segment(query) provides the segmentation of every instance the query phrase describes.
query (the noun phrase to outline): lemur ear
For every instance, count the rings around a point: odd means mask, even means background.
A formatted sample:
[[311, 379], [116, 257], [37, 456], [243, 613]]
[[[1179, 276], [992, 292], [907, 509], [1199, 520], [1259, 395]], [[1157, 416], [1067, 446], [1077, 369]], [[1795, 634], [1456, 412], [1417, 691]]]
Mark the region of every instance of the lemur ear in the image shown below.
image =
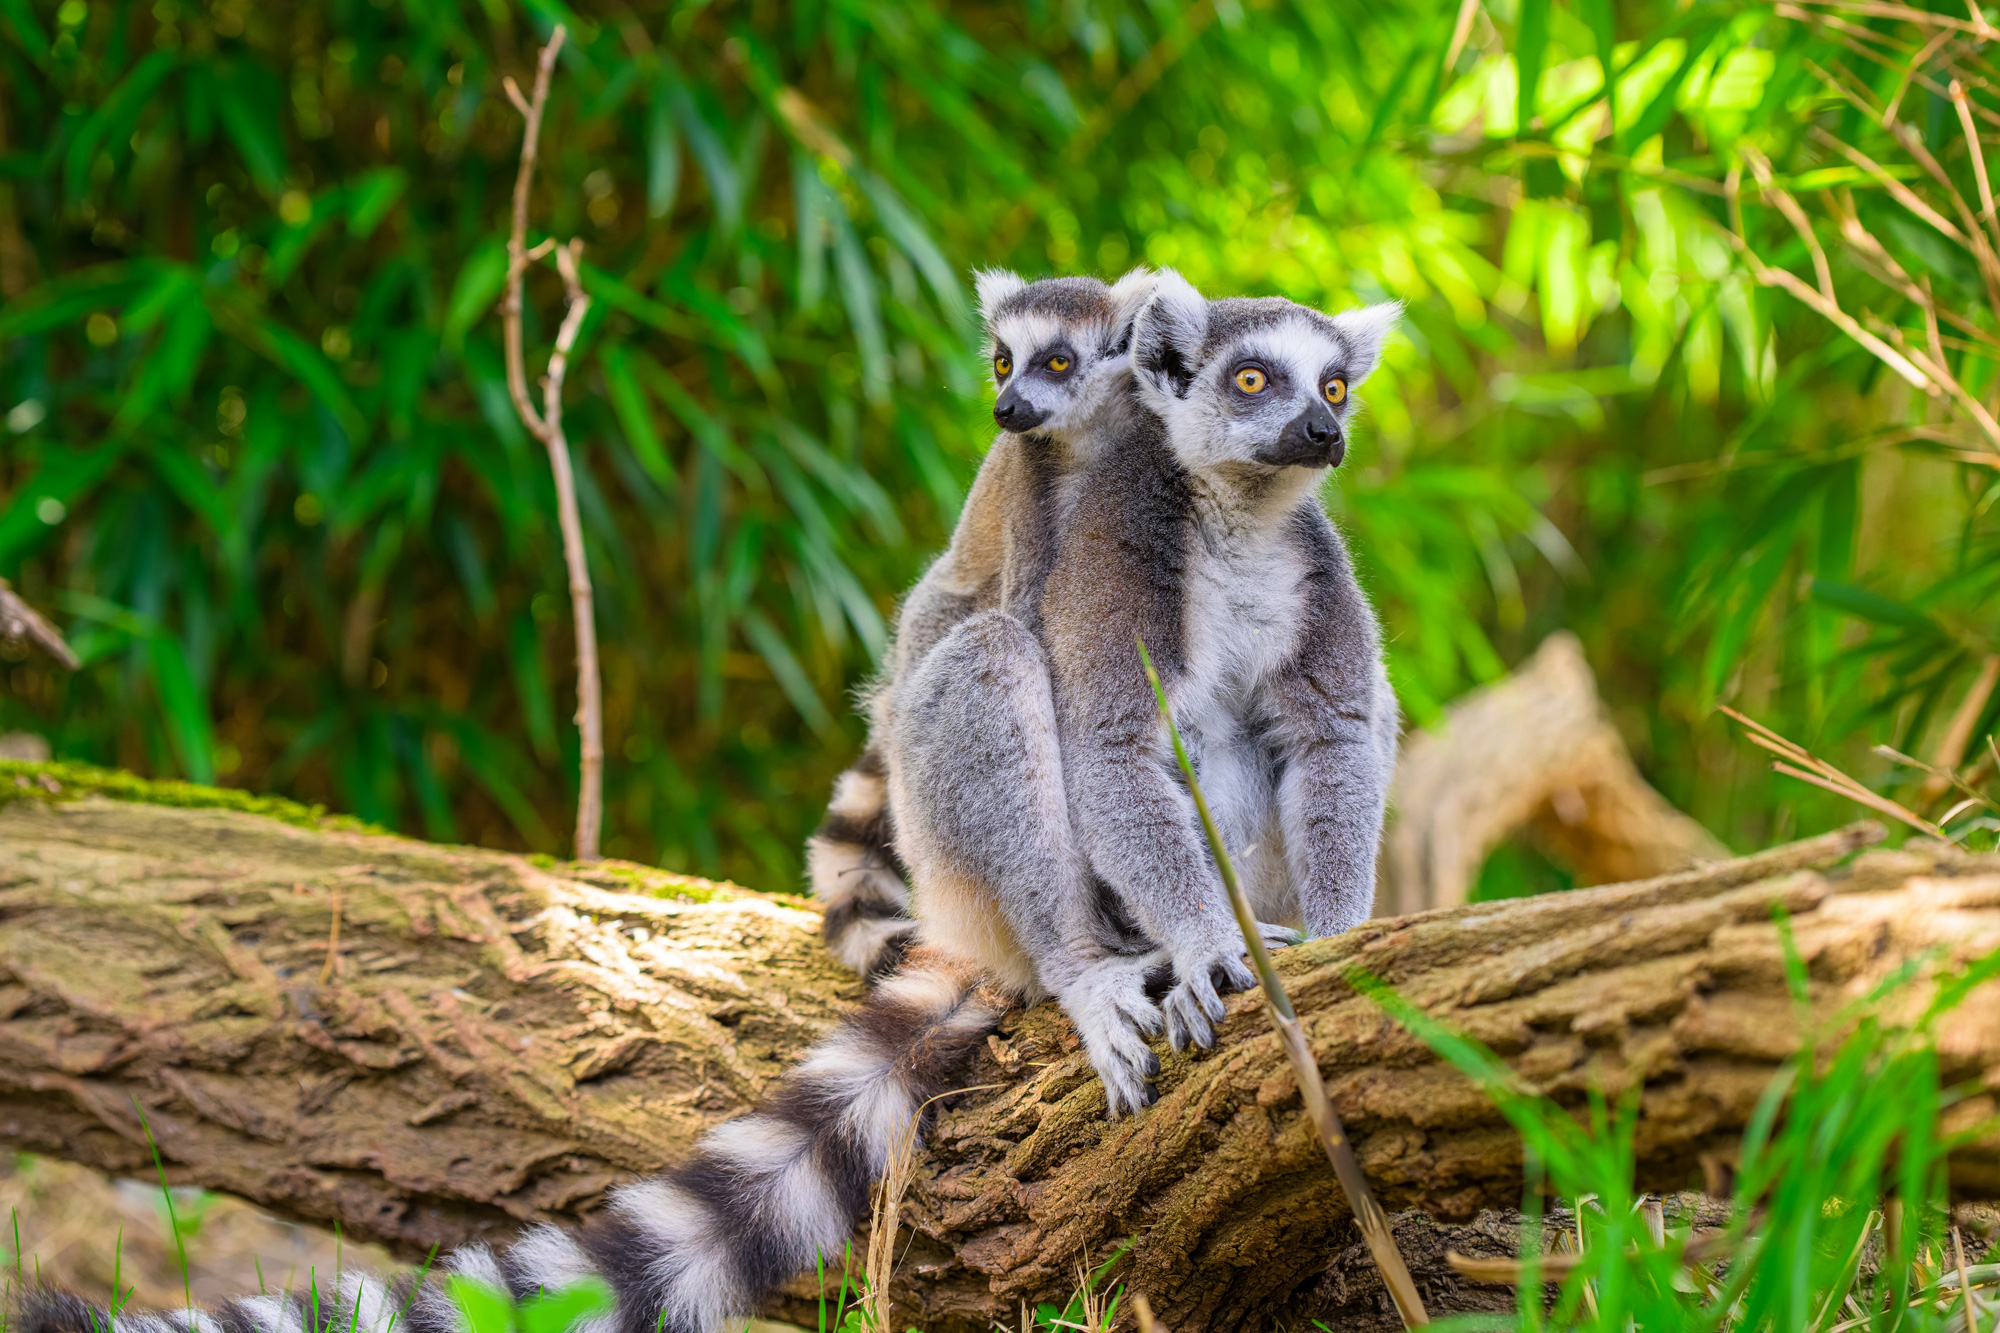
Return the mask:
[[1379, 365], [1383, 345], [1400, 321], [1403, 308], [1401, 301], [1391, 301], [1342, 312], [1331, 319], [1348, 350], [1347, 376], [1351, 388], [1357, 386]]
[[1133, 336], [1133, 364], [1138, 375], [1177, 397], [1183, 397], [1192, 383], [1208, 321], [1206, 299], [1176, 271], [1166, 267], [1157, 274], [1152, 294], [1138, 315]]
[[1129, 351], [1134, 324], [1140, 311], [1154, 290], [1157, 282], [1157, 274], [1140, 265], [1121, 277], [1110, 289], [1108, 299], [1111, 312], [1109, 345], [1112, 353]]
[[1009, 298], [1025, 290], [1028, 284], [1022, 277], [1010, 271], [997, 269], [975, 271], [975, 289], [982, 319], [990, 325], [994, 319], [1000, 306]]

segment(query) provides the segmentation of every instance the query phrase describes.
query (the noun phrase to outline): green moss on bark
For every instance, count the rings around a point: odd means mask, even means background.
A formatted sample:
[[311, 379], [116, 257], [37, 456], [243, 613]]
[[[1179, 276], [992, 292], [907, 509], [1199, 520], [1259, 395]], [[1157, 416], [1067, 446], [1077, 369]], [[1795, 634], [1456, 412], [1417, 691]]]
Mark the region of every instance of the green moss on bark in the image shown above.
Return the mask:
[[305, 805], [289, 799], [179, 781], [151, 780], [123, 771], [67, 762], [35, 763], [0, 760], [0, 807], [15, 800], [69, 801], [92, 795], [159, 806], [223, 809], [265, 816], [298, 827], [318, 830], [380, 833], [384, 830], [351, 816], [329, 814], [323, 805]]

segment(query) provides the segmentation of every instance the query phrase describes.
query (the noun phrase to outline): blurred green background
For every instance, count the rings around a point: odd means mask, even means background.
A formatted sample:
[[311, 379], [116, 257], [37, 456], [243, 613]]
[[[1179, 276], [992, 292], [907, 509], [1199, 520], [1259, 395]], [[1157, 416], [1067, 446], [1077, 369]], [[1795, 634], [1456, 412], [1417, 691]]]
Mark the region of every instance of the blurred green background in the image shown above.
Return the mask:
[[[1872, 742], [1928, 754], [1996, 647], [2000, 471], [1976, 410], [1995, 399], [1993, 215], [1956, 214], [1944, 182], [1981, 211], [1981, 182], [1948, 81], [1964, 73], [1978, 132], [1996, 134], [1976, 11], [1831, 4], [1213, 0], [551, 4], [490, 0], [0, 0], [0, 574], [66, 625], [87, 666], [72, 677], [26, 656], [0, 663], [0, 728], [45, 734], [59, 756], [288, 794], [429, 837], [561, 852], [573, 817], [575, 744], [569, 610], [546, 459], [507, 406], [494, 310], [521, 122], [501, 91], [557, 20], [568, 24], [534, 194], [534, 232], [584, 238], [593, 308], [571, 374], [568, 416], [597, 591], [607, 704], [606, 853], [783, 889], [799, 882], [799, 845], [862, 733], [849, 696], [881, 654], [895, 598], [943, 543], [992, 428], [967, 297], [972, 266], [1112, 275], [1137, 262], [1175, 265], [1210, 293], [1277, 293], [1330, 308], [1392, 296], [1409, 302], [1406, 333], [1373, 383], [1353, 459], [1325, 491], [1390, 627], [1393, 674], [1413, 726], [1566, 626], [1581, 635], [1621, 731], [1661, 790], [1739, 849], [1850, 819], [1853, 805], [1774, 775], [1713, 707], [1728, 701], [1875, 782], [1898, 782]], [[1964, 392], [1926, 395], [1794, 295], [1761, 284], [1730, 230], [1733, 187], [1749, 252], [1816, 285], [1819, 261], [1747, 164], [1767, 159], [1804, 214], [1857, 328], [1935, 349]], [[529, 282], [531, 367], [560, 317], [560, 285], [546, 272]], [[1488, 877], [1537, 884], [1560, 871], [1510, 848]], [[1950, 312], [1937, 343], [1895, 267]], [[1898, 202], [1891, 185], [1930, 200], [1944, 229]], [[1891, 266], [1840, 229], [1850, 216]], [[1982, 737], [2000, 704], [1974, 697]]]

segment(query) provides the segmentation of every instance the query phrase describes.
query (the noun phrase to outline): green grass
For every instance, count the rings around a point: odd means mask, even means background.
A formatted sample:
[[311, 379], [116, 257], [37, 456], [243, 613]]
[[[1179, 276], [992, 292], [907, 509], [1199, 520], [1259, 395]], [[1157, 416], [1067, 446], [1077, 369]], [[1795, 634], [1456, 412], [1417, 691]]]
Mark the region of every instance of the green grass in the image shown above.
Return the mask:
[[[1702, 1263], [1689, 1257], [1690, 1233], [1655, 1234], [1646, 1196], [1634, 1187], [1636, 1103], [1592, 1096], [1580, 1112], [1522, 1091], [1510, 1070], [1491, 1053], [1364, 976], [1355, 978], [1383, 1007], [1490, 1095], [1522, 1137], [1530, 1181], [1524, 1210], [1536, 1219], [1545, 1197], [1567, 1201], [1577, 1219], [1566, 1248], [1583, 1256], [1546, 1306], [1531, 1276], [1514, 1318], [1458, 1318], [1439, 1325], [1458, 1329], [1671, 1330], [1955, 1330], [1978, 1333], [2000, 1327], [2000, 1248], [1954, 1233], [1947, 1204], [1946, 1159], [1955, 1141], [1938, 1130], [1941, 1112], [1966, 1091], [1943, 1084], [1932, 1032], [1937, 1021], [1978, 985], [2000, 975], [2000, 954], [1928, 980], [1936, 997], [1915, 1023], [1898, 1027], [1881, 1017], [1887, 1002], [1918, 980], [1908, 967], [1827, 1022], [1769, 1084], [1743, 1137], [1725, 1233], [1704, 1240]], [[1984, 1293], [1985, 1311], [1970, 1313], [1952, 1292], [1961, 1245]], [[1805, 970], [1786, 930], [1788, 972], [1800, 1007], [1808, 1000]], [[1526, 1246], [1524, 1269], [1541, 1258]]]

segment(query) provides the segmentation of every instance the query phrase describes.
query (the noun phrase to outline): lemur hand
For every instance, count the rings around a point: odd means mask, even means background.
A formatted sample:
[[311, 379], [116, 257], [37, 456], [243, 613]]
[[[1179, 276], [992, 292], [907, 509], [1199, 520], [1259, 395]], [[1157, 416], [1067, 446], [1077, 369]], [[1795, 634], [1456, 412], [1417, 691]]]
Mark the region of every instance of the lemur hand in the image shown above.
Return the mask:
[[1078, 1031], [1093, 1066], [1104, 1085], [1110, 1118], [1138, 1111], [1155, 1100], [1150, 1080], [1159, 1072], [1159, 1061], [1147, 1041], [1164, 1026], [1161, 1011], [1146, 994], [1148, 973], [1167, 964], [1164, 950], [1138, 956], [1114, 956], [1092, 964], [1082, 975], [1061, 990], [1058, 999]]
[[1255, 976], [1243, 958], [1240, 944], [1232, 944], [1175, 958], [1175, 983], [1162, 1004], [1169, 1039], [1174, 1051], [1183, 1051], [1191, 1045], [1206, 1049], [1214, 1045], [1215, 1025], [1225, 1014], [1222, 995], [1244, 990], [1255, 984]]

